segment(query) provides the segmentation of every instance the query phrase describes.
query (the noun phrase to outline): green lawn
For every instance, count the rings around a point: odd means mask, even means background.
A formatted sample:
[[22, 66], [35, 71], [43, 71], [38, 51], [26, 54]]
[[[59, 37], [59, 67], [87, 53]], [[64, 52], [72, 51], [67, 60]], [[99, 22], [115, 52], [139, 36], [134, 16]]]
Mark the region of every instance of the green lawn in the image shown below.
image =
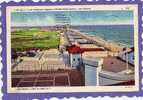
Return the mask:
[[11, 33], [11, 45], [13, 49], [19, 50], [23, 50], [33, 48], [45, 49], [54, 48], [58, 48], [59, 42], [59, 33], [55, 32], [48, 32], [42, 31], [39, 29], [26, 29], [22, 30], [18, 30], [14, 32]]

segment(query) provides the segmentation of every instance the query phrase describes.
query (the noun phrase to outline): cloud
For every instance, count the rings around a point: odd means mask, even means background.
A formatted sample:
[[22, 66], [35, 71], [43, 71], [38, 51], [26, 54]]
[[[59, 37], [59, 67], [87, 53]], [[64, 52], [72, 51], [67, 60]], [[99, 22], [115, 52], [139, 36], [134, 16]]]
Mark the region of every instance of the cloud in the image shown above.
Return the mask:
[[118, 11], [111, 11], [107, 12], [103, 11], [96, 11], [92, 12], [86, 11], [75, 11], [68, 13], [70, 12], [63, 11], [65, 12], [33, 12], [35, 13], [27, 12], [25, 13], [21, 12], [17, 12], [14, 14], [12, 14], [12, 26], [44, 26], [56, 25], [57, 23], [57, 21], [55, 19], [55, 14], [61, 14], [61, 13], [69, 16], [70, 20], [72, 25], [104, 25], [121, 24], [133, 24], [133, 19], [132, 12]]

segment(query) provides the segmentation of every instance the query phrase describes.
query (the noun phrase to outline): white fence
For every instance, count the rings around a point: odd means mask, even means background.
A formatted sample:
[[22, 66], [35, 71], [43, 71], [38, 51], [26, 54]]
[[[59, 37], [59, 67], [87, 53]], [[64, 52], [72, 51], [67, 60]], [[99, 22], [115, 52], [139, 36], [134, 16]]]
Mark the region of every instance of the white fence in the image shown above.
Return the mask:
[[13, 68], [12, 71], [42, 71], [51, 70], [66, 69], [71, 69], [71, 67], [65, 65], [64, 62], [58, 61], [41, 61], [37, 60], [33, 61], [32, 60], [30, 61], [23, 61]]

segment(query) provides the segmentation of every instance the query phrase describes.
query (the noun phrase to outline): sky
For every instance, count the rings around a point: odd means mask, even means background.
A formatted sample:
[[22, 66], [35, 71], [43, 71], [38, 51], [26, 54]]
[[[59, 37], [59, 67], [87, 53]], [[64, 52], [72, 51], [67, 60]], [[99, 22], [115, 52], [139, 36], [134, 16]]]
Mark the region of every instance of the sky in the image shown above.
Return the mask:
[[11, 26], [51, 26], [59, 24], [68, 23], [72, 25], [124, 25], [133, 24], [133, 12], [131, 11], [125, 11], [118, 10], [120, 11], [47, 11], [39, 12], [41, 11], [35, 12], [37, 11], [31, 12], [12, 12], [11, 15]]

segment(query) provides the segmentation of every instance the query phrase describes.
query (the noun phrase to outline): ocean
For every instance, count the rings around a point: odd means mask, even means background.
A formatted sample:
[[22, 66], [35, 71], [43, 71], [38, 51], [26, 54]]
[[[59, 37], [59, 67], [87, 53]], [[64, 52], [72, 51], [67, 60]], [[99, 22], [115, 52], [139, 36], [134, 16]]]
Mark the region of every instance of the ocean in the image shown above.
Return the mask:
[[132, 47], [133, 47], [134, 43], [134, 30], [133, 25], [94, 25], [96, 26], [92, 25], [88, 25], [84, 26], [83, 25], [81, 26], [72, 26], [73, 29], [79, 30], [79, 31], [90, 35], [94, 35], [102, 38], [107, 41], [114, 42], [123, 46]]

